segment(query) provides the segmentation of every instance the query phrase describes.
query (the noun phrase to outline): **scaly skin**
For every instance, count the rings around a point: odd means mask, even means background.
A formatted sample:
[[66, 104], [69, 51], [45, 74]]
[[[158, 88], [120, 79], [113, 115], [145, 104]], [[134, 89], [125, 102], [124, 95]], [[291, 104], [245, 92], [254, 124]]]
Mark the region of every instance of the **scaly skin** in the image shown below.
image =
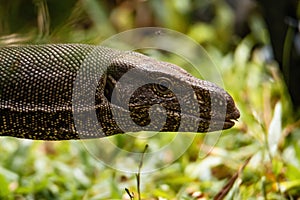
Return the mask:
[[97, 138], [127, 132], [146, 130], [156, 131], [205, 132], [231, 128], [234, 124], [233, 120], [238, 119], [240, 114], [231, 96], [224, 90], [212, 83], [197, 79], [175, 65], [153, 59], [138, 53], [127, 51], [121, 51], [97, 46], [78, 44], [59, 44], [55, 45], [36, 45], [5, 47], [0, 48], [0, 136], [5, 136], [41, 140], [67, 140], [74, 139]]

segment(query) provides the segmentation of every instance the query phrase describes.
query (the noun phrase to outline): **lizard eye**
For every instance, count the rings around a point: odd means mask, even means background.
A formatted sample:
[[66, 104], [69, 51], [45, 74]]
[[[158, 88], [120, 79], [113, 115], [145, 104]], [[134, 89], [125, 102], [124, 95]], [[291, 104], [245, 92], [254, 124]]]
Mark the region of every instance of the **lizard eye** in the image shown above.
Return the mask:
[[156, 83], [154, 86], [154, 91], [159, 95], [165, 95], [171, 91], [171, 89], [172, 85], [170, 80], [166, 78], [159, 78], [158, 81], [159, 81], [157, 85]]

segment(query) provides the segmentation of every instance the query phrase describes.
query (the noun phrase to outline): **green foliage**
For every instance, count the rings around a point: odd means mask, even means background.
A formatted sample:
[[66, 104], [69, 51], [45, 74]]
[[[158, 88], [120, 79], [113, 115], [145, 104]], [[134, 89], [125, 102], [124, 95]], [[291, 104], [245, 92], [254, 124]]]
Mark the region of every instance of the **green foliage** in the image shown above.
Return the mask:
[[[200, 149], [204, 137], [200, 135], [196, 136], [192, 144], [182, 157], [167, 167], [148, 174], [141, 174], [141, 199], [212, 199], [225, 186], [227, 182], [240, 168], [251, 155], [251, 160], [235, 181], [225, 199], [299, 199], [300, 183], [300, 134], [299, 123], [293, 115], [289, 97], [276, 62], [265, 62], [265, 49], [256, 47], [268, 45], [268, 35], [262, 18], [258, 15], [251, 16], [250, 25], [251, 32], [244, 38], [239, 38], [233, 34], [233, 11], [223, 0], [205, 1], [181, 1], [177, 0], [167, 1], [137, 1], [137, 5], [127, 1], [114, 4], [109, 1], [88, 0], [84, 1], [34, 1], [0, 1], [0, 36], [0, 44], [23, 43], [61, 43], [70, 42], [97, 43], [118, 32], [132, 28], [144, 26], [162, 26], [183, 32], [205, 47], [212, 59], [217, 64], [222, 75], [225, 88], [234, 98], [241, 112], [241, 118], [234, 128], [223, 132], [217, 144], [205, 158], [200, 157]], [[0, 138], [0, 199], [130, 199], [124, 188], [132, 193], [135, 200], [138, 196], [135, 174], [117, 171], [106, 166], [89, 154], [79, 141], [61, 142], [37, 142], [8, 138]], [[145, 145], [120, 135], [114, 139], [120, 147], [141, 152]], [[166, 56], [158, 52], [157, 56], [181, 66], [184, 62], [175, 56]], [[201, 20], [194, 16], [196, 10], [209, 12], [204, 15], [210, 19]], [[149, 148], [161, 145], [163, 141], [147, 141]], [[184, 66], [192, 74], [194, 70]], [[48, 7], [48, 14], [42, 11]]]

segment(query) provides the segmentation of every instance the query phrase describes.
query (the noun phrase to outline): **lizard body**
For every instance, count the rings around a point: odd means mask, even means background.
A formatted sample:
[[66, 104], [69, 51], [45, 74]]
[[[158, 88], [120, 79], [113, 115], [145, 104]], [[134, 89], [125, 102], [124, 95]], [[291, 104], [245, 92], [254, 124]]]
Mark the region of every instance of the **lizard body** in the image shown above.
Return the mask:
[[[5, 47], [0, 48], [0, 136], [10, 136], [22, 138], [41, 140], [68, 140], [73, 139], [96, 138], [132, 131], [146, 130], [157, 131], [206, 132], [231, 128], [234, 124], [233, 120], [238, 119], [240, 114], [231, 96], [221, 88], [210, 82], [197, 79], [175, 65], [159, 61], [135, 52], [117, 50], [98, 46], [79, 44], [55, 44], [51, 45], [32, 45]], [[120, 84], [116, 84], [130, 71], [133, 75]], [[127, 95], [131, 97], [125, 101], [122, 97]], [[97, 121], [95, 126], [95, 118], [90, 117], [92, 112], [95, 116]], [[137, 87], [139, 82], [144, 83]], [[88, 105], [89, 100], [93, 103]]]

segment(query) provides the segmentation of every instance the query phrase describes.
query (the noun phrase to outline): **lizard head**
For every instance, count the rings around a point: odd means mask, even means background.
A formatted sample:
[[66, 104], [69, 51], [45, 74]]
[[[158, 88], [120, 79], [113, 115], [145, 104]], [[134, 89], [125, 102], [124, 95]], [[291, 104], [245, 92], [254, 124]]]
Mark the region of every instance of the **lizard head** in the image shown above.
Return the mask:
[[[177, 66], [166, 62], [162, 62], [138, 53], [129, 52], [115, 57], [108, 68], [104, 78], [105, 85], [103, 89], [103, 93], [107, 100], [105, 103], [109, 104], [110, 110], [104, 110], [109, 113], [105, 118], [102, 114], [98, 116], [100, 122], [104, 130], [105, 134], [110, 135], [119, 132], [132, 132], [144, 130], [155, 131], [178, 132], [208, 132], [231, 128], [235, 124], [234, 121], [238, 119], [240, 115], [231, 96], [225, 90], [210, 82], [198, 79], [192, 76], [184, 70]], [[98, 113], [104, 113], [103, 109]], [[109, 124], [108, 128], [105, 127]]]

